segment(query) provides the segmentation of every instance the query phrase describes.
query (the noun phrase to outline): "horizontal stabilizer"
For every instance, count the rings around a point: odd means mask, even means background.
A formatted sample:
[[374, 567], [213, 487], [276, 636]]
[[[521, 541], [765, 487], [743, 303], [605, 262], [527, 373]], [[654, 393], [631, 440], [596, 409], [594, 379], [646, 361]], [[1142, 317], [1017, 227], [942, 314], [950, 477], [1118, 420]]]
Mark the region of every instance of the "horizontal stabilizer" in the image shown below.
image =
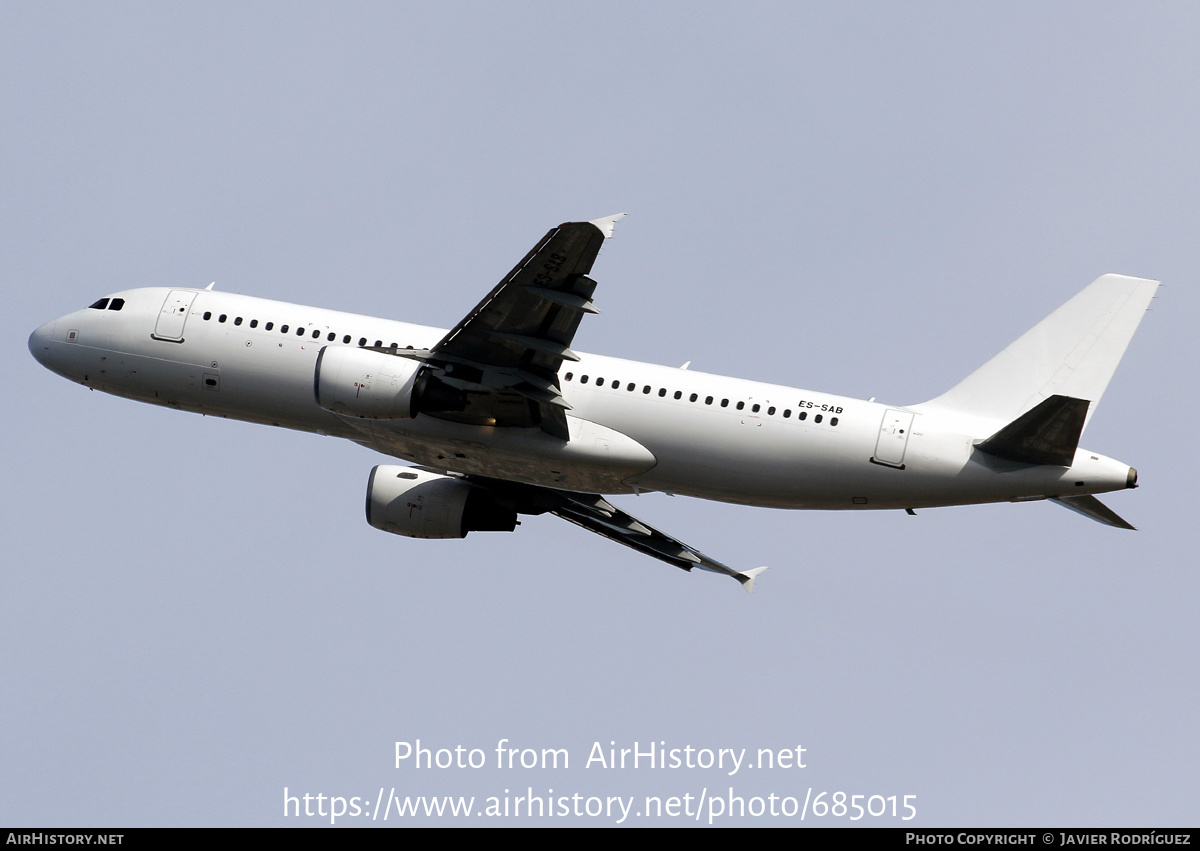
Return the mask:
[[1088, 400], [1059, 395], [1052, 395], [976, 446], [982, 451], [999, 458], [1023, 463], [1068, 466], [1072, 464], [1090, 404]]
[[1081, 496], [1051, 497], [1051, 501], [1098, 522], [1118, 528], [1136, 530], [1133, 526], [1123, 519], [1093, 496], [1089, 495], [1079, 495]]

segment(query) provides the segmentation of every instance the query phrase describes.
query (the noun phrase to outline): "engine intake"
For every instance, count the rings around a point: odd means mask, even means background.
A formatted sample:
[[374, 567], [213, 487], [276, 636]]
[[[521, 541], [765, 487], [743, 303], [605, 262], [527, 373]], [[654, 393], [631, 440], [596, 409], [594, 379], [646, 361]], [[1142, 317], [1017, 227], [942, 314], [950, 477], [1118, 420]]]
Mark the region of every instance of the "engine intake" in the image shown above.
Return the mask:
[[373, 349], [326, 345], [319, 353], [315, 367], [314, 384], [315, 399], [319, 406], [334, 413], [369, 419], [412, 419], [419, 413], [461, 412], [467, 405], [466, 396], [462, 390], [444, 384], [433, 370], [416, 360]]
[[381, 465], [371, 470], [366, 499], [367, 522], [373, 527], [389, 533], [418, 538], [464, 538], [470, 531], [514, 531], [516, 524], [516, 510], [486, 490], [472, 485], [464, 480], [403, 466]]
[[315, 367], [314, 390], [317, 403], [322, 408], [336, 413], [371, 419], [413, 418], [417, 412], [414, 408], [414, 386], [422, 364], [410, 359], [363, 348], [327, 346], [319, 353]]

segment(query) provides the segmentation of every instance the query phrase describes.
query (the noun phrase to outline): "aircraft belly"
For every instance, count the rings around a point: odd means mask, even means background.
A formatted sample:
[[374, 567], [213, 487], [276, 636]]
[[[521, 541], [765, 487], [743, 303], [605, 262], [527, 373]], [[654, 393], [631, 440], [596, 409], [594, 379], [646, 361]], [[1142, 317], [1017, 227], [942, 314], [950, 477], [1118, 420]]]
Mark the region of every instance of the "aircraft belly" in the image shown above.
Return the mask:
[[668, 422], [652, 436], [641, 435], [660, 461], [655, 468], [634, 481], [645, 488], [736, 503], [785, 508], [850, 506], [852, 495], [876, 475], [865, 460], [870, 457], [872, 432], [859, 434], [851, 425], [839, 426], [842, 431], [765, 418], [708, 416], [709, 422], [697, 422], [690, 428], [679, 422]]
[[565, 442], [535, 428], [476, 426], [452, 422], [421, 414], [413, 420], [360, 420], [376, 450], [426, 466], [492, 478], [509, 479], [558, 489], [604, 493], [625, 493], [633, 491], [625, 480], [654, 467], [656, 457], [642, 445], [616, 430], [570, 416], [567, 420], [571, 439]]

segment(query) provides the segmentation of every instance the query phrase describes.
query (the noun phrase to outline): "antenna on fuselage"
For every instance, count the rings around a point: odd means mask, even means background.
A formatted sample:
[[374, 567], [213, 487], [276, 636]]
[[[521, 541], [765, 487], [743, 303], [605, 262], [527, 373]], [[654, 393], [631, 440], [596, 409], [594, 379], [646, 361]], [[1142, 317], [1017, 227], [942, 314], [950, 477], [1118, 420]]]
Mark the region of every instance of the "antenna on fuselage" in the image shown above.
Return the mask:
[[207, 291], [211, 291], [215, 285], [215, 281], [211, 282], [208, 286], [204, 288]]

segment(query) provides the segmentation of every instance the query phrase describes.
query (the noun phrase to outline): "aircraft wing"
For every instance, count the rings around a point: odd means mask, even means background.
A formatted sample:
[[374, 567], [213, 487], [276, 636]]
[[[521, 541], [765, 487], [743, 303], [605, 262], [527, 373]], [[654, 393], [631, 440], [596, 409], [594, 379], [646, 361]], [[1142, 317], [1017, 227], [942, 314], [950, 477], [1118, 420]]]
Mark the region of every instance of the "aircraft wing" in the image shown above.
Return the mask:
[[730, 576], [738, 580], [748, 593], [752, 594], [755, 578], [767, 568], [761, 567], [746, 571], [738, 571], [706, 555], [695, 548], [657, 530], [612, 505], [599, 495], [568, 493], [558, 494], [559, 505], [550, 512], [568, 521], [643, 553], [688, 571], [695, 567]]
[[590, 222], [566, 223], [550, 230], [514, 269], [424, 357], [438, 372], [438, 380], [466, 398], [464, 409], [452, 418], [502, 426], [536, 426], [564, 440], [568, 439], [565, 415], [570, 406], [562, 398], [557, 375], [563, 360], [579, 360], [569, 347], [584, 314], [598, 312], [590, 300], [597, 283], [588, 276], [600, 248], [623, 213]]
[[474, 476], [465, 476], [467, 480], [494, 493], [513, 504], [519, 514], [551, 513], [574, 524], [647, 555], [687, 571], [697, 568], [729, 576], [737, 580], [749, 593], [753, 592], [755, 578], [766, 570], [765, 566], [743, 571], [739, 571], [656, 529], [614, 506], [601, 495], [558, 490]]

